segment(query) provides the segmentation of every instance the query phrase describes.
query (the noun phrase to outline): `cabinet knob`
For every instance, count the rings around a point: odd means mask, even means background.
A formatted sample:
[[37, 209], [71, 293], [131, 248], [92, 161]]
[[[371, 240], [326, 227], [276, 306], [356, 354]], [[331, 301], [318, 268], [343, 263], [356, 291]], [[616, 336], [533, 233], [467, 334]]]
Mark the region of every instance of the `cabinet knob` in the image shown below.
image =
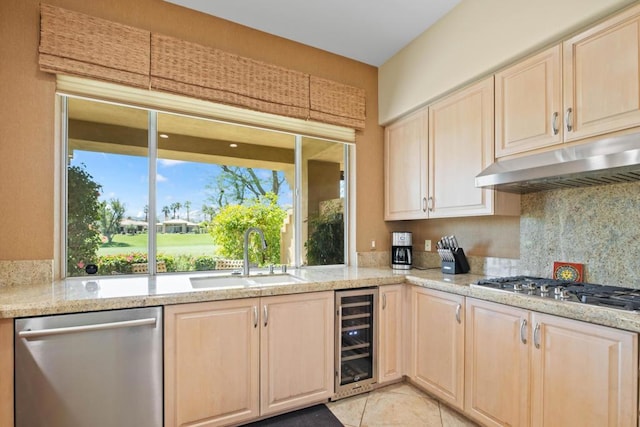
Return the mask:
[[539, 349], [540, 347], [540, 323], [537, 323], [535, 327], [533, 336], [534, 340], [534, 344], [535, 348]]
[[552, 129], [552, 133], [553, 135], [557, 135], [559, 131], [558, 124], [558, 116], [559, 116], [558, 112], [554, 112], [552, 116], [551, 125]]
[[461, 304], [458, 304], [456, 307], [455, 315], [457, 323], [461, 323]]

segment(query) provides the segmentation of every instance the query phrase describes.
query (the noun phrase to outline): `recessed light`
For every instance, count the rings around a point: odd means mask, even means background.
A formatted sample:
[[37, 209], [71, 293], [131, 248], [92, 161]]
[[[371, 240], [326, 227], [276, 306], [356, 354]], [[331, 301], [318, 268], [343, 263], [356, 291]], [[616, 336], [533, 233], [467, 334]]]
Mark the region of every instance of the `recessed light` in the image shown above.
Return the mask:
[[237, 148], [238, 146], [239, 145], [235, 143], [231, 143], [229, 146], [233, 148]]
[[170, 137], [166, 134], [162, 133], [163, 134], [159, 134], [159, 137], [162, 138], [166, 139]]

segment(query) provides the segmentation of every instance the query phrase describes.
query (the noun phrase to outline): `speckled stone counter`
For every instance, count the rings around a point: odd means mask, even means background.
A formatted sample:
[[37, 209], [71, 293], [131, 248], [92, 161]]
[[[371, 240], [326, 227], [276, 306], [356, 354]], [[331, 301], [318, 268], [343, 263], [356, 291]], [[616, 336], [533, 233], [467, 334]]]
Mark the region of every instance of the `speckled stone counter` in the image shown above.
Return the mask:
[[636, 313], [550, 299], [546, 299], [469, 286], [485, 276], [471, 274], [451, 275], [442, 274], [439, 269], [395, 271], [388, 268], [312, 267], [288, 271], [294, 276], [304, 279], [304, 283], [247, 287], [224, 287], [197, 289], [192, 286], [191, 278], [209, 276], [213, 273], [187, 274], [166, 274], [155, 276], [138, 276], [95, 278], [76, 278], [45, 284], [37, 284], [0, 289], [0, 318], [8, 318], [163, 305], [278, 295], [407, 283], [428, 288], [496, 302], [531, 310], [618, 328], [640, 333], [640, 314]]

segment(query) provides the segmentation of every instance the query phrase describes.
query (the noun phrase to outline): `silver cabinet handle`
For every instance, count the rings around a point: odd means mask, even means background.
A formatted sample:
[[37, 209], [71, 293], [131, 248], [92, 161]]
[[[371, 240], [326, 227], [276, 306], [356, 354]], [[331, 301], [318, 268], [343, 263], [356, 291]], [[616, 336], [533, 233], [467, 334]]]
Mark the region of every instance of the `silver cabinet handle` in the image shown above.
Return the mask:
[[566, 109], [565, 120], [567, 132], [571, 132], [573, 128], [572, 123], [572, 108], [570, 107]]
[[155, 318], [145, 318], [141, 319], [106, 323], [67, 327], [36, 330], [26, 330], [18, 332], [18, 336], [22, 338], [34, 338], [48, 336], [82, 332], [98, 331], [121, 328], [134, 327], [148, 325], [156, 325], [157, 319]]
[[461, 323], [461, 304], [458, 304], [456, 307], [455, 318], [456, 316], [456, 321], [459, 323]]
[[554, 112], [552, 116], [552, 121], [551, 123], [552, 127], [552, 131], [553, 135], [557, 135], [559, 131], [558, 125], [557, 120], [558, 122], [558, 112]]
[[253, 307], [254, 323], [254, 327], [255, 329], [258, 325], [258, 307], [256, 306]]
[[264, 319], [264, 326], [266, 327], [268, 324], [268, 309], [267, 305], [264, 305], [263, 309]]
[[526, 333], [527, 321], [526, 319], [522, 319], [521, 321], [520, 330], [520, 338], [522, 343], [525, 344], [527, 343]]
[[539, 337], [540, 331], [540, 323], [537, 323], [534, 330], [534, 334], [533, 339], [534, 337], [534, 342], [535, 348], [539, 349], [540, 347], [540, 335]]
[[431, 213], [433, 210], [433, 197], [429, 197], [428, 200], [428, 209]]
[[423, 207], [422, 208], [423, 212], [426, 212], [427, 210], [427, 198], [425, 197], [423, 197], [422, 203]]
[[383, 310], [386, 309], [386, 294], [387, 293], [383, 294], [382, 299], [382, 308]]

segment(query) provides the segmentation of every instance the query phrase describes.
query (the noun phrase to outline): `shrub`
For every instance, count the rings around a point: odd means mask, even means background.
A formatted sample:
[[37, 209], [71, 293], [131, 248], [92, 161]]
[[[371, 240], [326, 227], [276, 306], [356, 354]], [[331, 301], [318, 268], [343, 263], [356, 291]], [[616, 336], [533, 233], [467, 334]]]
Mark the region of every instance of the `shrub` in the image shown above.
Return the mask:
[[201, 271], [214, 270], [216, 266], [216, 261], [212, 256], [202, 255], [195, 258], [194, 262], [194, 266], [196, 271]]

